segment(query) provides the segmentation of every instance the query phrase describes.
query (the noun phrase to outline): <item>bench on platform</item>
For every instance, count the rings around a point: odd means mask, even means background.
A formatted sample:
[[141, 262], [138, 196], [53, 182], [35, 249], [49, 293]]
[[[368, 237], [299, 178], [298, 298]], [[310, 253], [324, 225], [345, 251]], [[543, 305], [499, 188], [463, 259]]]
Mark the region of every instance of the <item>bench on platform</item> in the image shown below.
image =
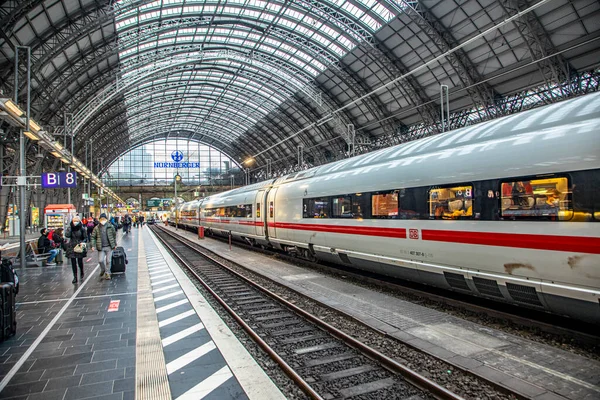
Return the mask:
[[[47, 260], [51, 253], [47, 253], [39, 254], [37, 251], [37, 239], [30, 239], [26, 241], [26, 257], [28, 262], [32, 262], [37, 265], [43, 266], [43, 262]], [[2, 257], [10, 260], [14, 265], [19, 258], [20, 242], [16, 242], [14, 243], [10, 243], [0, 246], [0, 253]]]
[[39, 253], [37, 246], [37, 240], [27, 241], [27, 248], [26, 252], [27, 256], [27, 261], [35, 264], [41, 267], [43, 266], [49, 257], [50, 257], [51, 253]]

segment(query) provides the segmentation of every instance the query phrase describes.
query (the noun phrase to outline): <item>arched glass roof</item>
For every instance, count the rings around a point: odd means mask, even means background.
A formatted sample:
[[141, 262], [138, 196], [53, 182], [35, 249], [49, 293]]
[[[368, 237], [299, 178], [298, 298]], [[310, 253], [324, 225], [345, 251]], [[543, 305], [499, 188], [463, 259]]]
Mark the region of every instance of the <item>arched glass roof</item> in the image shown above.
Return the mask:
[[[67, 129], [75, 134], [75, 154], [82, 159], [88, 142], [94, 143], [94, 155], [107, 161], [143, 142], [160, 138], [195, 139], [220, 149], [237, 161], [256, 155], [258, 168], [271, 159], [275, 169], [285, 170], [295, 163], [300, 145], [308, 164], [321, 163], [348, 156], [351, 152], [365, 152], [441, 132], [440, 85], [448, 86], [450, 115], [443, 128], [455, 128], [597, 90], [600, 85], [600, 2], [585, 0], [540, 0], [533, 2], [481, 0], [433, 0], [428, 2], [396, 0], [271, 0], [52, 0], [0, 1], [0, 89], [10, 98], [14, 92], [15, 45], [31, 47], [33, 118], [58, 136]], [[19, 104], [25, 104], [24, 63], [20, 64]]]

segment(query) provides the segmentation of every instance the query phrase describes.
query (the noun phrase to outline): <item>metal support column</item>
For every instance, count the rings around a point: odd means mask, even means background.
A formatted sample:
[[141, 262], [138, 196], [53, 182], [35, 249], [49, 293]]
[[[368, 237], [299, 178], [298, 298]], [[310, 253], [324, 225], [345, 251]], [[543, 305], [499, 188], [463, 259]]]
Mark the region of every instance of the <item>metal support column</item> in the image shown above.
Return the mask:
[[177, 184], [177, 174], [176, 177], [174, 179], [174, 184], [175, 204], [175, 227], [177, 231], [178, 229], [178, 203]]
[[[449, 130], [450, 119], [449, 104], [449, 90], [447, 85], [442, 84], [440, 87], [440, 96], [441, 118], [441, 132], [445, 132], [445, 130]], [[444, 103], [446, 104], [444, 108]], [[445, 96], [445, 103], [444, 101]]]
[[[20, 234], [20, 267], [26, 267], [26, 243], [25, 241], [27, 216], [26, 193], [27, 178], [26, 171], [26, 140], [22, 128], [20, 131], [20, 139], [19, 160], [20, 168], [19, 175], [17, 179], [17, 184], [19, 188], [19, 206]], [[30, 131], [30, 121], [31, 117], [30, 113], [31, 93], [31, 85], [30, 81], [31, 75], [31, 48], [24, 46], [17, 46], [15, 49], [15, 95], [16, 105], [18, 100], [18, 75], [19, 71], [18, 58], [19, 49], [25, 49], [27, 53], [27, 58], [26, 111], [26, 130]]]
[[303, 164], [303, 145], [298, 145], [297, 151], [298, 163], [298, 168], [301, 169]]

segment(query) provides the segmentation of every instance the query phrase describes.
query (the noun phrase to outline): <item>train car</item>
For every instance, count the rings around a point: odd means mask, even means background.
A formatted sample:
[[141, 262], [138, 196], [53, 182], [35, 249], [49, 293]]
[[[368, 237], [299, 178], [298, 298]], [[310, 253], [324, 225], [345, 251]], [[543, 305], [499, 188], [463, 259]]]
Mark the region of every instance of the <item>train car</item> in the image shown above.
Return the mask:
[[180, 205], [179, 206], [177, 211], [178, 219], [178, 224], [190, 228], [198, 226], [200, 217], [200, 200], [193, 200], [195, 201], [186, 202]]
[[[214, 232], [280, 248], [311, 260], [320, 259], [500, 301], [541, 309], [600, 324], [600, 93], [586, 96], [351, 158], [212, 196], [201, 203], [201, 224]], [[244, 206], [243, 216], [234, 212]]]
[[211, 232], [223, 235], [231, 235], [237, 239], [242, 239], [253, 244], [258, 243], [269, 244], [264, 234], [264, 219], [262, 206], [267, 191], [274, 180], [269, 180], [208, 197], [202, 202], [201, 213], [201, 224]]

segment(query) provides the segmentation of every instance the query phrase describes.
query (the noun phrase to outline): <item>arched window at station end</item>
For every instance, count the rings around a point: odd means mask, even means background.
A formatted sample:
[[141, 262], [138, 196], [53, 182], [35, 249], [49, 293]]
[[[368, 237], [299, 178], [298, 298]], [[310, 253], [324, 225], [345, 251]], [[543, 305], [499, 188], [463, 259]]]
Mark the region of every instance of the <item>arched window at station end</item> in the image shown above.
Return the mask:
[[175, 174], [181, 176], [181, 183], [186, 186], [213, 185], [228, 185], [232, 174], [240, 174], [240, 165], [227, 155], [216, 149], [196, 141], [184, 139], [164, 139], [145, 143], [130, 150], [119, 157], [101, 174], [102, 181], [111, 187], [128, 186], [166, 186], [172, 184]]

